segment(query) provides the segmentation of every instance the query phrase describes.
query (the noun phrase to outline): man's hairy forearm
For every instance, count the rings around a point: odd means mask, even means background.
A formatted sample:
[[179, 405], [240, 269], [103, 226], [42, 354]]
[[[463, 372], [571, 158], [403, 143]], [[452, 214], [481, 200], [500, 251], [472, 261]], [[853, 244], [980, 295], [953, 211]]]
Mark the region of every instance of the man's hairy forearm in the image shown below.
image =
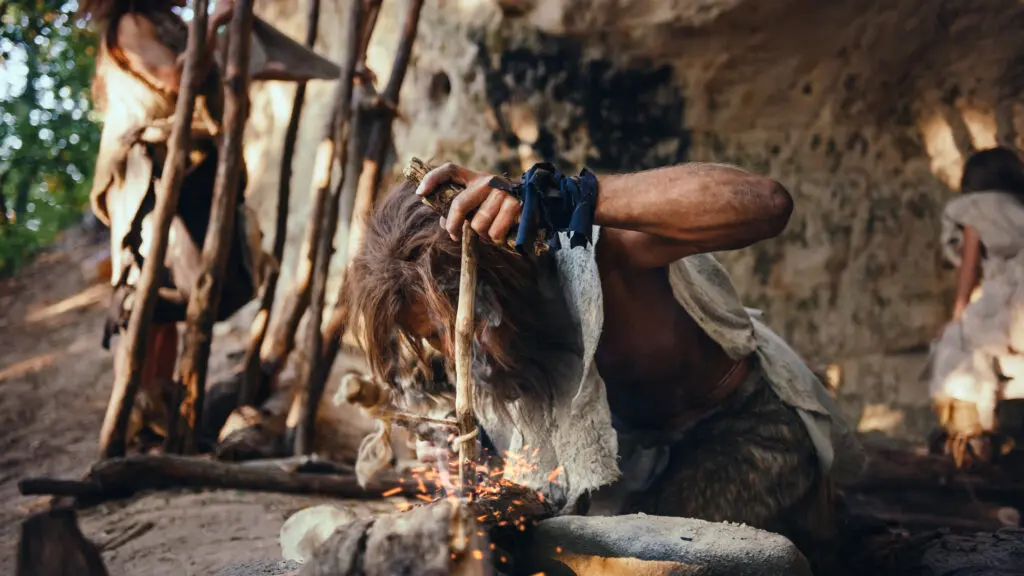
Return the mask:
[[689, 163], [676, 166], [628, 174], [605, 176], [600, 180], [598, 202], [595, 217], [596, 223], [604, 227], [633, 231], [656, 237], [671, 243], [691, 245], [690, 253], [739, 248], [780, 233], [788, 221], [792, 208], [792, 200], [788, 192], [773, 179], [753, 174], [735, 167], [717, 164]]

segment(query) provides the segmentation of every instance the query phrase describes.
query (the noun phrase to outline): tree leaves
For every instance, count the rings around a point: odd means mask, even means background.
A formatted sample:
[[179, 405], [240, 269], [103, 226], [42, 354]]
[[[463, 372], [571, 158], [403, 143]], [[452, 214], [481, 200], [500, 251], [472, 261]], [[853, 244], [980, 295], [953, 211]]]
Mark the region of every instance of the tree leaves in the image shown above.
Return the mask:
[[77, 2], [60, 0], [16, 0], [0, 3], [0, 171], [7, 175], [0, 189], [10, 210], [9, 220], [0, 219], [0, 274], [9, 273], [26, 261], [38, 248], [51, 242], [59, 230], [77, 221], [88, 204], [88, 195], [100, 134], [99, 127], [90, 117], [89, 90], [94, 68], [95, 36], [75, 13]]

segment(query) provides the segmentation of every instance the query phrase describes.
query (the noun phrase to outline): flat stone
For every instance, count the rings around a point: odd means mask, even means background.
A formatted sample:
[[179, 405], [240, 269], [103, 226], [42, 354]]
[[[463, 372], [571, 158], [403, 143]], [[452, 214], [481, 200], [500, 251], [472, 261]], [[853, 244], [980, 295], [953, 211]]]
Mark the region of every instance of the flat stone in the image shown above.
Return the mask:
[[687, 574], [734, 576], [811, 576], [811, 571], [807, 561], [793, 543], [783, 536], [743, 525], [707, 522], [702, 520], [636, 514], [623, 516], [602, 517], [564, 516], [540, 522], [528, 546], [527, 557], [554, 559], [558, 562], [542, 561], [549, 574], [567, 573], [565, 567], [578, 574], [648, 574], [652, 575]]
[[282, 527], [280, 533], [280, 540], [283, 559], [303, 563], [311, 557], [316, 547], [332, 535], [336, 529], [358, 518], [356, 514], [348, 510], [329, 505], [321, 505], [302, 510], [289, 517]]

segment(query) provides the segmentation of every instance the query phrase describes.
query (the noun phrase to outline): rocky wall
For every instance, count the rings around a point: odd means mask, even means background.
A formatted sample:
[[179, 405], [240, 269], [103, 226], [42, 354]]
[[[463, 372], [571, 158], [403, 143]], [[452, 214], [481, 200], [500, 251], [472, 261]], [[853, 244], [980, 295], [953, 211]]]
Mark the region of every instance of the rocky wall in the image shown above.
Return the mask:
[[[953, 275], [943, 268], [937, 244], [941, 207], [951, 196], [969, 150], [1014, 141], [1024, 116], [1016, 103], [1021, 88], [1024, 8], [1017, 0], [847, 0], [697, 1], [613, 0], [427, 0], [395, 134], [400, 161], [415, 155], [515, 173], [542, 157], [571, 170], [586, 164], [599, 173], [635, 170], [686, 161], [725, 161], [778, 178], [792, 193], [797, 207], [783, 235], [748, 249], [722, 255], [748, 305], [765, 309], [768, 323], [830, 377], [844, 408], [863, 429], [919, 439], [929, 425], [926, 388], [918, 379], [927, 344], [948, 315]], [[268, 84], [255, 89], [247, 159], [257, 172], [248, 198], [271, 225], [281, 142], [293, 88]], [[304, 225], [313, 152], [329, 103], [329, 86], [313, 85], [304, 115], [294, 179], [289, 255], [295, 255]], [[386, 0], [370, 54], [370, 67], [385, 80], [405, 2]], [[302, 35], [305, 8], [296, 0], [257, 3], [259, 11], [296, 38]], [[319, 51], [340, 58], [343, 2], [326, 1]]]

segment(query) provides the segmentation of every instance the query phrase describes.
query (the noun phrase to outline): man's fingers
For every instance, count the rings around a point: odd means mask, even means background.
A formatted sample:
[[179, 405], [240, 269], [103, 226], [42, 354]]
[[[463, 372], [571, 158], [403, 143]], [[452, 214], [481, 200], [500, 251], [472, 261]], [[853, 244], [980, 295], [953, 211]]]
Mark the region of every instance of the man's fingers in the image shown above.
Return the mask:
[[476, 211], [472, 218], [471, 227], [485, 242], [488, 238], [488, 233], [503, 204], [503, 199], [502, 194], [491, 192]]
[[470, 185], [453, 200], [446, 220], [445, 227], [452, 239], [459, 239], [464, 221], [467, 215], [483, 203], [492, 190], [485, 181], [480, 180]]
[[421, 181], [416, 191], [417, 195], [422, 196], [429, 195], [434, 189], [443, 184], [450, 182], [462, 185], [468, 184], [466, 176], [467, 172], [464, 168], [452, 163], [447, 163], [430, 171]]
[[493, 220], [487, 234], [495, 244], [502, 244], [505, 240], [512, 226], [519, 221], [521, 213], [521, 205], [518, 199], [509, 195], [503, 195], [503, 200], [497, 216]]

